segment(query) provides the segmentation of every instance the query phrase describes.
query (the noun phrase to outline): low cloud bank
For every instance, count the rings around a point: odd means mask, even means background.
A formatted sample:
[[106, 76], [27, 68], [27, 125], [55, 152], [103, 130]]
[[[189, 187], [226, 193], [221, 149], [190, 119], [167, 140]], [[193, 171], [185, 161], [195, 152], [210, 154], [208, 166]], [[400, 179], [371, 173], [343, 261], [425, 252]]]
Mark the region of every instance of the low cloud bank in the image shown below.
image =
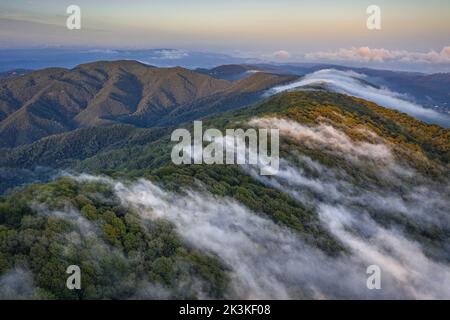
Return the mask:
[[363, 141], [359, 142], [354, 142], [344, 133], [327, 124], [321, 124], [317, 126], [306, 126], [291, 120], [279, 118], [260, 118], [252, 119], [249, 124], [264, 128], [272, 128], [279, 129], [283, 135], [301, 141], [309, 147], [318, 148], [325, 152], [336, 154], [347, 158], [353, 162], [370, 159], [385, 162], [391, 162], [393, 158], [389, 148], [384, 143], [371, 143]]
[[[352, 167], [356, 167], [370, 172], [388, 182], [392, 184], [404, 184], [403, 178], [410, 178], [416, 175], [414, 171], [404, 165], [397, 164], [391, 149], [391, 143], [380, 137], [375, 133], [366, 129], [357, 131], [365, 136], [365, 140], [358, 141], [354, 141], [346, 134], [342, 131], [337, 129], [330, 124], [324, 123], [314, 126], [309, 126], [287, 119], [271, 117], [273, 118], [254, 118], [249, 121], [249, 125], [265, 128], [278, 129], [281, 135], [294, 140], [311, 149], [318, 150], [323, 153], [344, 159], [352, 164]], [[302, 161], [309, 161], [308, 165], [318, 169], [319, 164], [314, 165], [311, 161], [302, 156]], [[335, 172], [328, 170], [328, 174], [335, 176]]]
[[[427, 247], [416, 239], [417, 235], [409, 234], [401, 224], [395, 223], [387, 227], [375, 221], [373, 212], [380, 218], [403, 217], [423, 227], [433, 225], [447, 230], [450, 223], [448, 212], [450, 205], [450, 184], [436, 185], [429, 181], [417, 179], [417, 183], [413, 185], [406, 180], [397, 188], [386, 190], [379, 186], [368, 183], [362, 187], [350, 183], [351, 179], [342, 172], [324, 166], [310, 158], [303, 156], [297, 156], [298, 166], [284, 160], [280, 162], [280, 171], [274, 176], [260, 176], [257, 169], [250, 167], [245, 168], [255, 179], [289, 194], [303, 204], [316, 210], [322, 222], [334, 236], [342, 242], [351, 252], [354, 259], [362, 263], [379, 265], [385, 278], [383, 290], [388, 296], [401, 298], [436, 299], [448, 298], [450, 294], [450, 270], [447, 238], [441, 250], [430, 250], [439, 257], [439, 261], [434, 260], [425, 254]], [[294, 138], [300, 143], [311, 141], [327, 146], [330, 141], [321, 141], [322, 133], [319, 126], [314, 128], [306, 128], [294, 122], [277, 119], [255, 119], [254, 124], [280, 128], [280, 133]], [[356, 155], [360, 152], [359, 143], [355, 142], [352, 148], [347, 148], [348, 152]], [[388, 165], [383, 169], [387, 175], [401, 165], [397, 164], [393, 167]], [[338, 153], [343, 146], [338, 143], [333, 146]], [[377, 152], [366, 154], [377, 156]]]
[[34, 285], [33, 275], [28, 270], [21, 268], [16, 268], [7, 272], [0, 277], [0, 300], [6, 299], [8, 300], [12, 299], [17, 300], [26, 299], [30, 299], [33, 297]]
[[[442, 249], [431, 248], [415, 234], [410, 233], [400, 221], [406, 220], [425, 228], [447, 228], [450, 224], [447, 209], [450, 205], [450, 185], [436, 185], [395, 161], [389, 145], [373, 132], [367, 132], [373, 142], [353, 141], [342, 132], [328, 125], [309, 127], [286, 119], [264, 118], [251, 120], [249, 124], [255, 126], [280, 129], [280, 134], [353, 163], [361, 166], [375, 160], [381, 164], [377, 169], [379, 176], [387, 177], [396, 176], [392, 181], [394, 188], [386, 188], [368, 183], [364, 186], [358, 185], [342, 170], [325, 166], [311, 158], [293, 153], [295, 164], [285, 159], [280, 159], [280, 169], [275, 176], [263, 176], [259, 174], [261, 163], [257, 165], [243, 165], [242, 169], [260, 182], [288, 194], [299, 202], [317, 212], [320, 222], [348, 250], [334, 258], [305, 243], [300, 235], [260, 214], [252, 211], [232, 199], [213, 196], [205, 191], [201, 192], [187, 190], [182, 195], [169, 192], [151, 182], [143, 180], [127, 185], [116, 181], [86, 176], [83, 179], [97, 179], [111, 184], [124, 205], [134, 208], [143, 218], [151, 220], [162, 218], [171, 222], [184, 240], [201, 250], [217, 255], [230, 268], [231, 288], [226, 297], [247, 299], [350, 298], [373, 299], [383, 298], [404, 299], [442, 299], [450, 297], [450, 272], [448, 248], [444, 238]], [[366, 268], [373, 264], [378, 265], [382, 271], [381, 290], [368, 290], [366, 286]], [[416, 177], [416, 183], [411, 186], [411, 174]], [[380, 224], [379, 218], [392, 222], [387, 224]]]
[[[418, 173], [414, 169], [396, 161], [392, 151], [393, 146], [373, 132], [366, 130], [366, 134], [370, 141], [354, 141], [343, 132], [328, 124], [321, 124], [314, 126], [307, 126], [288, 119], [270, 118], [255, 118], [250, 121], [250, 125], [267, 128], [276, 128], [280, 130], [280, 135], [293, 139], [296, 143], [305, 145], [309, 148], [318, 150], [351, 163], [353, 167], [358, 166], [366, 174], [377, 175], [385, 184], [385, 188], [367, 182], [362, 186], [354, 184], [354, 180], [345, 172], [337, 168], [329, 168], [306, 156], [297, 154], [293, 154], [298, 166], [284, 159], [280, 159], [280, 169], [273, 182], [282, 179], [291, 186], [308, 186], [305, 191], [312, 189], [324, 194], [316, 196], [324, 197], [330, 201], [344, 201], [349, 198], [353, 202], [357, 200], [360, 205], [370, 205], [375, 208], [416, 217], [424, 221], [440, 224], [444, 221], [450, 225], [450, 217], [447, 212], [447, 208], [450, 204], [450, 181], [443, 183], [434, 182]], [[251, 171], [255, 178], [262, 179], [256, 176], [255, 168], [247, 166], [246, 169]], [[364, 194], [364, 199], [352, 196]], [[293, 192], [291, 188], [286, 190]]]
[[[417, 176], [416, 183], [411, 185], [411, 168], [405, 168], [393, 158], [390, 146], [372, 132], [367, 132], [371, 141], [354, 141], [343, 132], [327, 124], [307, 126], [289, 120], [277, 118], [255, 118], [248, 123], [252, 126], [280, 129], [281, 135], [359, 166], [375, 161], [381, 165], [377, 169], [382, 176], [395, 176], [393, 188], [386, 189], [382, 186], [370, 184], [358, 185], [345, 171], [325, 166], [312, 158], [292, 152], [289, 159], [281, 159], [278, 174], [264, 177], [259, 174], [261, 165], [242, 165], [242, 170], [266, 185], [278, 189], [317, 213], [320, 222], [347, 251], [331, 256], [305, 242], [301, 235], [257, 212], [253, 212], [233, 199], [215, 196], [205, 191], [186, 190], [182, 193], [169, 192], [154, 183], [143, 179], [132, 183], [126, 183], [103, 177], [84, 175], [73, 177], [80, 182], [94, 181], [110, 185], [124, 206], [134, 209], [145, 222], [162, 218], [172, 223], [183, 240], [193, 247], [218, 257], [228, 266], [231, 282], [226, 298], [259, 299], [300, 299], [304, 298], [323, 299], [450, 299], [450, 259], [448, 238], [440, 238], [442, 249], [431, 248], [400, 222], [381, 223], [380, 219], [398, 218], [402, 221], [411, 221], [420, 228], [430, 227], [449, 230], [450, 184], [438, 185]], [[49, 212], [42, 208], [40, 212], [73, 221], [78, 227], [78, 236], [69, 235], [75, 245], [86, 236], [96, 237], [97, 229], [73, 209]], [[170, 289], [142, 281], [134, 296], [138, 298], [167, 298], [173, 295]], [[381, 268], [381, 290], [368, 290], [366, 267], [376, 264]], [[122, 261], [122, 255], [100, 241], [92, 253], [99, 256], [106, 251]], [[0, 279], [0, 286], [10, 285], [17, 274], [13, 271]], [[200, 288], [197, 293], [200, 298], [209, 298]], [[12, 288], [21, 294], [22, 289]]]
[[332, 90], [341, 93], [365, 99], [376, 103], [382, 106], [401, 111], [428, 123], [433, 123], [441, 125], [445, 127], [450, 127], [450, 116], [423, 107], [415, 103], [406, 100], [404, 96], [398, 93], [385, 88], [379, 88], [365, 84], [361, 80], [365, 79], [367, 75], [350, 71], [340, 71], [332, 69], [324, 69], [304, 76], [301, 80], [288, 84], [275, 87], [270, 90], [268, 94], [273, 94], [301, 87], [313, 85], [325, 85]]
[[231, 269], [231, 290], [228, 294], [228, 298], [259, 299], [326, 298], [347, 297], [361, 297], [378, 296], [375, 292], [371, 295], [366, 289], [365, 270], [363, 265], [350, 263], [352, 257], [334, 259], [307, 245], [295, 234], [287, 228], [281, 227], [265, 217], [258, 215], [231, 199], [215, 197], [209, 194], [189, 191], [184, 196], [167, 192], [149, 181], [142, 180], [127, 187], [120, 182], [114, 183], [116, 193], [125, 204], [134, 208], [146, 219], [164, 218], [173, 223], [181, 236], [192, 245], [207, 252], [213, 253], [222, 259]]
[[355, 47], [348, 49], [342, 48], [336, 51], [323, 51], [305, 54], [305, 58], [309, 60], [320, 60], [341, 61], [364, 62], [378, 62], [395, 61], [409, 63], [447, 64], [450, 64], [450, 46], [446, 46], [440, 51], [431, 50], [427, 52], [412, 52], [404, 50], [390, 50], [382, 48], [358, 47], [360, 48]]
[[[275, 176], [260, 176], [256, 167], [243, 166], [244, 170], [266, 184], [287, 193], [304, 204], [316, 209], [323, 224], [349, 251], [333, 258], [304, 243], [300, 236], [287, 228], [279, 226], [269, 219], [250, 210], [232, 199], [216, 197], [206, 192], [187, 191], [183, 194], [168, 192], [151, 182], [144, 180], [128, 185], [112, 180], [107, 180], [114, 188], [116, 194], [126, 206], [132, 207], [145, 219], [151, 220], [162, 218], [171, 222], [184, 240], [201, 250], [215, 254], [229, 266], [232, 280], [228, 298], [261, 299], [332, 298], [417, 298], [421, 299], [450, 297], [450, 289], [446, 284], [450, 279], [450, 269], [447, 264], [435, 261], [425, 255], [420, 244], [404, 235], [399, 229], [382, 227], [370, 217], [369, 210], [397, 210], [399, 206], [395, 202], [379, 203], [383, 198], [376, 193], [361, 191], [345, 181], [337, 179], [333, 171], [306, 157], [300, 157], [301, 167], [295, 166], [283, 159], [281, 171]], [[382, 290], [368, 290], [366, 286], [366, 268], [372, 264], [380, 265], [382, 272]], [[314, 171], [316, 178], [311, 178], [300, 167]], [[85, 176], [81, 179], [98, 179], [95, 177]], [[419, 210], [417, 214], [424, 214]]]

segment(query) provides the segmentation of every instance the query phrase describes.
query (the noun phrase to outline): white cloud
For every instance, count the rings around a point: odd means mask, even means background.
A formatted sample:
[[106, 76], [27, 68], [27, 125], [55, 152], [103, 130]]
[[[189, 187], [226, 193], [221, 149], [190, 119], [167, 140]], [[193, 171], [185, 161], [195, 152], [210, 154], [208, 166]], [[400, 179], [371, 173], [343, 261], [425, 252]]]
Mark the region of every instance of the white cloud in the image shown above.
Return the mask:
[[280, 50], [273, 53], [273, 57], [280, 60], [285, 60], [290, 58], [291, 56], [291, 55], [288, 51], [282, 50]]
[[[391, 196], [386, 198], [378, 186], [368, 186], [362, 189], [350, 183], [346, 176], [322, 165], [309, 158], [301, 156], [297, 167], [283, 159], [281, 171], [275, 176], [260, 176], [256, 167], [243, 166], [244, 170], [262, 182], [290, 195], [306, 206], [317, 209], [321, 223], [349, 250], [335, 257], [329, 256], [305, 243], [301, 237], [290, 229], [276, 224], [265, 216], [254, 212], [232, 199], [213, 196], [205, 191], [200, 192], [187, 190], [180, 194], [167, 191], [149, 181], [143, 180], [130, 184], [104, 179], [97, 180], [112, 184], [116, 194], [126, 206], [132, 207], [145, 219], [153, 220], [161, 218], [170, 221], [184, 240], [203, 251], [215, 254], [230, 268], [231, 291], [227, 293], [227, 298], [256, 299], [340, 298], [450, 298], [450, 292], [445, 283], [450, 280], [449, 267], [426, 256], [421, 245], [394, 228], [387, 228], [378, 224], [368, 215], [369, 209], [384, 214], [402, 214], [426, 220], [431, 217], [438, 218], [440, 213], [445, 212], [449, 204], [445, 197], [440, 202], [426, 202], [414, 187], [411, 193], [418, 198], [411, 200], [409, 195], [400, 195], [390, 189]], [[366, 290], [366, 266], [377, 263], [382, 269], [382, 290]], [[430, 186], [422, 185], [424, 192], [439, 198], [445, 193], [432, 191]], [[360, 147], [356, 145], [348, 150], [355, 150]], [[88, 176], [83, 177], [88, 180], [93, 180]], [[302, 168], [308, 169], [308, 174]]]
[[[379, 143], [371, 143], [363, 141], [357, 142], [352, 141], [345, 133], [336, 129], [332, 126], [327, 124], [321, 124], [317, 126], [305, 126], [289, 119], [275, 118], [260, 118], [252, 119], [249, 124], [264, 128], [272, 128], [279, 129], [281, 134], [301, 141], [309, 147], [320, 147], [321, 151], [340, 155], [354, 162], [360, 161], [360, 159], [369, 159], [377, 161], [390, 163], [393, 158], [390, 150], [385, 144]], [[376, 134], [371, 133], [372, 136]]]
[[184, 51], [185, 50], [169, 49], [162, 49], [164, 50], [159, 50], [155, 52], [156, 56], [152, 57], [153, 59], [172, 60], [178, 60], [183, 58], [189, 56], [188, 52]]
[[9, 300], [31, 299], [33, 294], [34, 286], [34, 281], [32, 273], [27, 270], [20, 268], [15, 268], [1, 275], [0, 280], [0, 300], [4, 299]]
[[[440, 249], [428, 248], [428, 243], [419, 243], [402, 224], [380, 224], [371, 216], [373, 212], [385, 222], [390, 216], [420, 223], [421, 228], [448, 226], [448, 214], [450, 185], [446, 184], [435, 184], [415, 173], [413, 177], [401, 175], [397, 177], [399, 181], [384, 187], [365, 178], [359, 184], [342, 170], [325, 166], [309, 157], [292, 153], [292, 160], [281, 159], [279, 172], [273, 176], [261, 176], [259, 166], [242, 166], [243, 170], [261, 182], [286, 194], [318, 214], [320, 224], [348, 250], [332, 257], [306, 243], [300, 235], [287, 227], [279, 225], [260, 213], [254, 212], [232, 199], [215, 196], [204, 190], [200, 191], [185, 190], [181, 194], [168, 191], [147, 180], [126, 184], [106, 178], [85, 175], [78, 177], [78, 181], [96, 181], [110, 184], [125, 206], [132, 207], [143, 219], [153, 220], [161, 218], [170, 221], [183, 239], [194, 247], [217, 256], [229, 267], [231, 286], [226, 298], [257, 299], [339, 298], [376, 299], [444, 299], [450, 297], [450, 290], [447, 284], [450, 280], [450, 266], [445, 261], [450, 258], [445, 245]], [[369, 169], [374, 171], [382, 170], [389, 175], [396, 174], [397, 168], [402, 166], [392, 155], [389, 145], [383, 145], [383, 140], [372, 132], [366, 132], [373, 143], [354, 141], [342, 132], [327, 125], [308, 127], [293, 121], [274, 118], [252, 119], [249, 124], [270, 128], [279, 127], [281, 135], [286, 135], [299, 143], [308, 143], [311, 148], [325, 149], [334, 155], [359, 162], [362, 155], [384, 163], [385, 167]], [[380, 265], [382, 272], [382, 290], [368, 290], [366, 286], [366, 267], [372, 264]], [[154, 296], [156, 288], [149, 286], [144, 295]], [[440, 257], [441, 261], [428, 257], [431, 249], [434, 257]]]
[[353, 47], [350, 49], [346, 49], [342, 48], [336, 51], [324, 51], [309, 53], [305, 54], [305, 58], [309, 60], [319, 60], [342, 61], [367, 62], [380, 62], [395, 61], [413, 63], [444, 64], [450, 63], [450, 46], [448, 46], [443, 48], [440, 52], [433, 50], [426, 52], [412, 52], [404, 50], [390, 50], [382, 48], [358, 47]]
[[309, 203], [313, 206], [317, 205], [315, 198], [326, 199], [325, 203], [337, 203], [350, 206], [357, 205], [365, 208], [370, 207], [377, 211], [396, 215], [401, 214], [418, 220], [437, 225], [450, 223], [450, 219], [447, 214], [447, 209], [450, 204], [449, 199], [446, 195], [450, 194], [450, 183], [436, 184], [421, 175], [413, 169], [395, 159], [392, 153], [392, 148], [397, 148], [368, 130], [367, 134], [377, 142], [373, 144], [367, 142], [353, 141], [344, 133], [336, 129], [328, 131], [327, 135], [331, 132], [331, 136], [324, 136], [321, 131], [324, 125], [310, 127], [304, 126], [294, 121], [275, 118], [257, 118], [250, 121], [250, 124], [265, 128], [279, 128], [280, 135], [289, 137], [299, 144], [303, 144], [309, 147], [334, 156], [352, 162], [352, 167], [361, 167], [366, 174], [373, 175], [378, 177], [396, 191], [381, 189], [377, 186], [366, 184], [360, 187], [354, 185], [354, 181], [342, 170], [329, 168], [303, 155], [294, 154], [297, 166], [284, 159], [280, 159], [280, 169], [274, 177], [261, 177], [258, 173], [258, 168], [248, 166], [244, 169], [257, 179], [269, 184], [274, 187], [287, 192], [299, 199], [305, 204]]
[[[386, 297], [425, 299], [440, 299], [450, 296], [450, 291], [446, 283], [450, 282], [450, 266], [443, 261], [449, 258], [445, 243], [440, 253], [441, 261], [435, 261], [425, 254], [426, 244], [417, 242], [412, 234], [407, 233], [402, 224], [380, 224], [373, 219], [370, 212], [376, 212], [385, 219], [391, 217], [398, 219], [402, 216], [419, 223], [423, 229], [431, 225], [447, 228], [449, 220], [448, 215], [450, 185], [448, 183], [441, 185], [422, 179], [417, 172], [414, 176], [413, 186], [410, 178], [405, 178], [394, 186], [385, 187], [367, 182], [362, 186], [355, 185], [350, 177], [340, 170], [326, 167], [308, 157], [298, 156], [296, 165], [286, 160], [280, 161], [280, 169], [275, 176], [258, 176], [258, 168], [246, 167], [247, 171], [256, 179], [289, 195], [307, 207], [317, 210], [321, 223], [352, 253], [347, 262], [366, 265], [375, 264], [380, 265], [383, 275], [381, 296]], [[301, 133], [294, 133], [300, 128], [293, 121], [284, 125], [291, 125], [291, 130], [279, 131], [288, 135], [292, 131], [298, 142], [303, 143], [305, 138]], [[312, 137], [319, 143], [320, 133], [316, 133], [317, 137]], [[352, 149], [359, 149], [357, 141]], [[342, 147], [336, 146], [337, 151]], [[394, 166], [401, 166], [397, 162]], [[267, 124], [271, 119], [266, 119]]]
[[328, 88], [334, 91], [368, 100], [376, 103], [382, 106], [394, 109], [401, 111], [428, 123], [435, 123], [446, 127], [450, 127], [450, 118], [447, 114], [440, 113], [430, 109], [427, 109], [418, 104], [406, 100], [402, 94], [392, 91], [387, 88], [379, 88], [368, 85], [361, 81], [367, 77], [365, 74], [348, 71], [342, 71], [331, 69], [324, 69], [306, 75], [298, 81], [284, 85], [278, 86], [270, 90], [267, 94], [273, 94], [292, 89], [304, 86], [315, 85], [324, 85]]

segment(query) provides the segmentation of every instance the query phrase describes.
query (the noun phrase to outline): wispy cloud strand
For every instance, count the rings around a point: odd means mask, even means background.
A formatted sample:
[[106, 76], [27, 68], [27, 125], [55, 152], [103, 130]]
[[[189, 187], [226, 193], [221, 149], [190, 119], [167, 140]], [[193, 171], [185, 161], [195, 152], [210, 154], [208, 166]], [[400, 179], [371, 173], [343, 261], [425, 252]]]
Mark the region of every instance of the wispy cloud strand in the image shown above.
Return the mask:
[[446, 127], [450, 127], [450, 116], [425, 108], [418, 104], [407, 100], [402, 94], [392, 91], [387, 88], [371, 86], [362, 81], [368, 77], [362, 73], [358, 73], [351, 71], [341, 71], [333, 69], [324, 69], [307, 75], [298, 81], [288, 84], [276, 87], [271, 90], [269, 94], [277, 93], [301, 87], [315, 85], [323, 85], [334, 91], [361, 98], [374, 102], [382, 106], [394, 109], [401, 111], [428, 123], [435, 123]]
[[439, 64], [450, 64], [450, 46], [446, 46], [440, 51], [431, 50], [427, 52], [414, 52], [403, 50], [390, 50], [382, 48], [359, 47], [354, 47], [347, 49], [342, 48], [336, 51], [322, 51], [304, 54], [306, 59], [316, 61], [322, 61], [326, 60], [331, 61], [372, 62], [379, 62], [396, 61], [406, 63], [416, 63]]

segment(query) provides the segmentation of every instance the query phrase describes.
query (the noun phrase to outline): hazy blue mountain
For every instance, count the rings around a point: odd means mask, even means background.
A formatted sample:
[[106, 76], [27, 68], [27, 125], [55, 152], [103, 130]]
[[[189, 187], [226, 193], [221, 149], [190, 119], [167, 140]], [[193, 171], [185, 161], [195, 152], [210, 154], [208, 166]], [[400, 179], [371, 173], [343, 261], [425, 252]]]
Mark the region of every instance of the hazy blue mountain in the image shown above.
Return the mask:
[[103, 60], [109, 61], [118, 60], [136, 60], [146, 64], [162, 67], [169, 67], [182, 66], [188, 68], [209, 68], [225, 64], [254, 62], [254, 59], [245, 59], [218, 53], [198, 52], [174, 49], [168, 49], [124, 50], [96, 49], [88, 49], [78, 48], [71, 49], [44, 48], [40, 49], [0, 49], [0, 72], [19, 68], [24, 69], [39, 69], [53, 67], [72, 68], [80, 64]]

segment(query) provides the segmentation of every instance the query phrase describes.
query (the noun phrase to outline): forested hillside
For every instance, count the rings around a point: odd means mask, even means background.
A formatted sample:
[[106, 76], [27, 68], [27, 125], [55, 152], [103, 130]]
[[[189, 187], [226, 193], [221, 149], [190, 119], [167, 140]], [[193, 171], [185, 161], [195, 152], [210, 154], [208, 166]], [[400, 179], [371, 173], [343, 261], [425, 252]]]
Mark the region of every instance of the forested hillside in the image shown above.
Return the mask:
[[[57, 299], [128, 298], [349, 298], [407, 298], [447, 296], [446, 281], [450, 279], [448, 246], [450, 235], [448, 210], [450, 195], [449, 175], [450, 147], [450, 130], [421, 122], [397, 111], [387, 109], [361, 99], [323, 91], [297, 91], [277, 95], [254, 106], [212, 116], [204, 120], [204, 128], [279, 128], [281, 160], [279, 172], [273, 176], [259, 176], [255, 165], [173, 165], [170, 159], [172, 128], [146, 129], [123, 125], [82, 129], [54, 136], [3, 153], [0, 165], [11, 170], [33, 170], [41, 165], [65, 170], [65, 176], [48, 183], [19, 187], [0, 197], [0, 295]], [[384, 292], [370, 292], [365, 289], [365, 267], [374, 262], [382, 264], [387, 288]], [[83, 271], [83, 287], [79, 292], [68, 291], [65, 286], [65, 265], [78, 264]], [[193, 123], [187, 122], [183, 125], [190, 129]], [[436, 282], [436, 273], [443, 278]]]
[[263, 91], [275, 85], [292, 80], [294, 76], [279, 76], [266, 73], [260, 73], [236, 82], [218, 79], [180, 67], [170, 68], [157, 68], [134, 61], [101, 62], [80, 65], [72, 69], [52, 68], [29, 72], [24, 75], [3, 80], [0, 84], [0, 148], [9, 148], [31, 143], [45, 137], [74, 130], [78, 128], [126, 123], [141, 127], [152, 127], [160, 125], [175, 124], [195, 118], [243, 106], [258, 100]]

